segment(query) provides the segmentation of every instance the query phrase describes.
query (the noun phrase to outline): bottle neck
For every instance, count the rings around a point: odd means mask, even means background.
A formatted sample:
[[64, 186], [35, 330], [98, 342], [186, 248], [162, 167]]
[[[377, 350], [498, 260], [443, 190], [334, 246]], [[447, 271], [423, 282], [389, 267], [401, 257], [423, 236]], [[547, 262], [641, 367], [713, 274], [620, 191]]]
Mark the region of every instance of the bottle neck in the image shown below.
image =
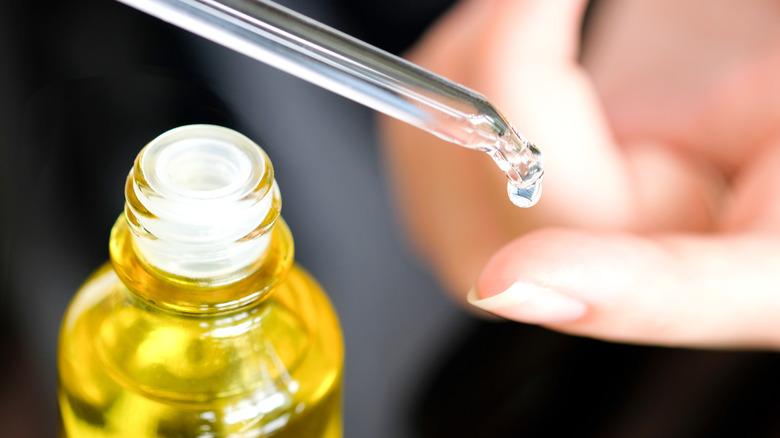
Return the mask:
[[125, 214], [117, 223], [112, 234], [111, 252], [116, 271], [131, 290], [161, 306], [189, 312], [204, 312], [236, 307], [260, 297], [268, 287], [257, 281], [275, 282], [274, 276], [286, 271], [292, 260], [292, 241], [286, 226], [277, 227], [281, 201], [269, 159], [255, 143], [235, 131], [211, 125], [191, 125], [168, 131], [149, 143], [139, 154], [127, 180]]
[[134, 243], [136, 238], [129, 228], [125, 217], [121, 216], [113, 226], [110, 243], [111, 261], [115, 271], [123, 283], [136, 297], [157, 307], [180, 313], [193, 314], [213, 314], [233, 311], [253, 304], [266, 298], [286, 277], [293, 264], [294, 250], [292, 236], [285, 222], [280, 218], [270, 232], [270, 242], [267, 250], [252, 268], [247, 275], [230, 282], [212, 282], [208, 280], [174, 276], [159, 270], [143, 262]]

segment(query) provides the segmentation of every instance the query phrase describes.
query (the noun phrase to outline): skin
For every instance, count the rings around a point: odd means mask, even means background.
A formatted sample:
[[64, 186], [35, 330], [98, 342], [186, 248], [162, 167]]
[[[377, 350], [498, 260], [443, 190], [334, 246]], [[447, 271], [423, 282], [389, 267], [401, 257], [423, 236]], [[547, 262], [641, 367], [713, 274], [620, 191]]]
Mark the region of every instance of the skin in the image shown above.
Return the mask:
[[504, 176], [485, 155], [443, 142], [426, 133], [391, 119], [381, 120], [385, 154], [403, 221], [415, 246], [457, 301], [465, 304], [468, 290], [475, 305], [507, 319], [538, 324], [567, 333], [623, 342], [725, 348], [780, 349], [780, 78], [780, 4], [770, 0], [752, 0], [749, 4], [719, 0], [604, 0], [596, 8], [583, 46], [580, 40], [583, 0], [464, 0], [443, 17], [409, 53], [410, 60], [482, 93], [545, 153], [544, 191], [538, 205], [524, 211], [506, 200]]

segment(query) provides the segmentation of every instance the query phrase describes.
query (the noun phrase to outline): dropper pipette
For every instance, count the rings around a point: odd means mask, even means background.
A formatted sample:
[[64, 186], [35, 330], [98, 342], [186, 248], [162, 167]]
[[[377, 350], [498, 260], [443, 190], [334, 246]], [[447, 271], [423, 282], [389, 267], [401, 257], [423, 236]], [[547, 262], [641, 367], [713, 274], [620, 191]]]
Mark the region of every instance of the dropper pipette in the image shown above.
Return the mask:
[[163, 20], [383, 113], [420, 128], [455, 144], [488, 153], [508, 178], [507, 190], [511, 201], [521, 207], [531, 207], [540, 196], [543, 163], [540, 151], [515, 129], [501, 113], [480, 94], [409, 62], [315, 21], [303, 15], [266, 0], [118, 0]]

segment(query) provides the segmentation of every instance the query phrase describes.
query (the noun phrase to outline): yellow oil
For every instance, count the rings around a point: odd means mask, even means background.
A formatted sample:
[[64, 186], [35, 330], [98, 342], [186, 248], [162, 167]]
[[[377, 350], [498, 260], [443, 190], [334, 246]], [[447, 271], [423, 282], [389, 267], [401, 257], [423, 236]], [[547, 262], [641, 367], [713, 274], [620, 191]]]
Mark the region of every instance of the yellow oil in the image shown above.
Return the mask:
[[135, 253], [125, 219], [120, 217], [111, 236], [112, 261], [90, 277], [72, 301], [62, 325], [59, 348], [61, 436], [73, 438], [218, 437], [341, 437], [341, 381], [343, 361], [343, 344], [336, 316], [320, 285], [292, 261], [292, 239], [281, 218], [273, 229], [270, 249], [254, 273], [245, 278], [219, 285], [169, 276], [144, 265]]

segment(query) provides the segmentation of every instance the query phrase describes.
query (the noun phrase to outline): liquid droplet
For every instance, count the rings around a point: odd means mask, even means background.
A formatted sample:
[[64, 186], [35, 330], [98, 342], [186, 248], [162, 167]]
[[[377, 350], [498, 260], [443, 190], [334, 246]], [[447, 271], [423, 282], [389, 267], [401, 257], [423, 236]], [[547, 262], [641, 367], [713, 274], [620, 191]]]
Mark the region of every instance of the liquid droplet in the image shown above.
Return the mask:
[[540, 197], [542, 189], [542, 179], [540, 178], [526, 188], [522, 188], [514, 185], [511, 181], [507, 183], [507, 192], [512, 203], [517, 206], [523, 208], [527, 208], [536, 204]]

